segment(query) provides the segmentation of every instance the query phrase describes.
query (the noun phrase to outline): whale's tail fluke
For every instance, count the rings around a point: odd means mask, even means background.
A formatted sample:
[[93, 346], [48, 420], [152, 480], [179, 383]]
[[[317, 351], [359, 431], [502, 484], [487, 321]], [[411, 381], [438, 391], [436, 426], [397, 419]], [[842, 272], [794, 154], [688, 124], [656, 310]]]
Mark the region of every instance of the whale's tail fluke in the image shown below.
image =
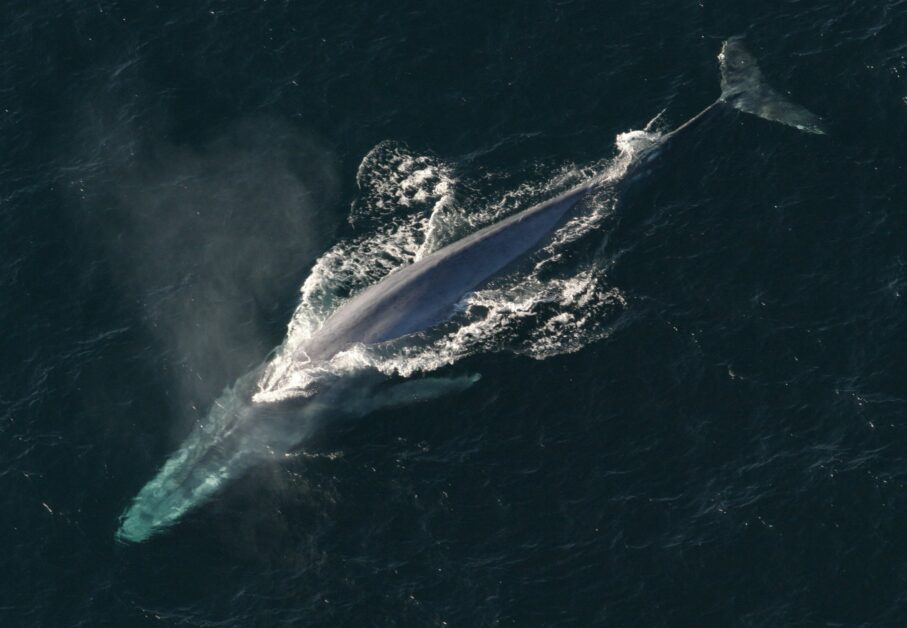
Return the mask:
[[741, 36], [736, 36], [725, 41], [719, 54], [722, 94], [720, 100], [742, 111], [773, 121], [788, 125], [809, 133], [821, 134], [825, 133], [821, 119], [803, 107], [793, 103], [766, 83], [754, 58], [747, 49]]

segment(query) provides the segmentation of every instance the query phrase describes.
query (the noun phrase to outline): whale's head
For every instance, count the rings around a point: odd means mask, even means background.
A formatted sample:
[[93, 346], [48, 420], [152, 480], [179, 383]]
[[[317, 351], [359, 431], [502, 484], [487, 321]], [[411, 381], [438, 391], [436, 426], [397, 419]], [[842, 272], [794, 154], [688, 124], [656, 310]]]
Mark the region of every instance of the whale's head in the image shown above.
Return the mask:
[[195, 427], [182, 445], [163, 465], [154, 478], [142, 488], [122, 515], [116, 537], [118, 541], [128, 543], [142, 542], [176, 524], [184, 515], [210, 499], [227, 484], [255, 465], [265, 461], [281, 459], [326, 420], [361, 417], [377, 409], [423, 401], [463, 390], [478, 382], [478, 376], [467, 376], [390, 381], [377, 371], [365, 370], [336, 380], [310, 397], [287, 399], [278, 394], [279, 401], [253, 402], [253, 383], [259, 378], [257, 371], [242, 378], [215, 401], [206, 419]]
[[273, 404], [252, 402], [248, 378], [241, 378], [236, 385], [224, 392], [214, 403], [207, 417], [195, 427], [182, 445], [163, 465], [153, 479], [140, 490], [122, 516], [116, 538], [123, 542], [142, 542], [175, 523], [189, 511], [210, 499], [227, 483], [255, 464], [283, 455], [302, 440], [311, 423], [306, 421], [312, 409], [289, 403]]
[[249, 466], [251, 457], [262, 451], [250, 442], [256, 431], [250, 423], [259, 420], [253, 406], [224, 393], [216, 403], [204, 424], [198, 424], [186, 441], [164, 464], [153, 479], [142, 488], [122, 516], [116, 538], [125, 542], [142, 542], [173, 524], [191, 509], [210, 498], [227, 481]]

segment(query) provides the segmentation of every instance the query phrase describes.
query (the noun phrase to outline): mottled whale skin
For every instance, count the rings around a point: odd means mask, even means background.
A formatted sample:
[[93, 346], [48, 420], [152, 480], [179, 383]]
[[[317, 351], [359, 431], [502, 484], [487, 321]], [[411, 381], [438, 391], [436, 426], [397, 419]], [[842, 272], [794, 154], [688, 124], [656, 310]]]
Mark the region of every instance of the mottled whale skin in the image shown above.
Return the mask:
[[298, 359], [325, 360], [354, 343], [373, 344], [390, 340], [428, 328], [448, 318], [462, 297], [532, 250], [560, 225], [575, 206], [582, 201], [594, 186], [594, 182], [585, 182], [561, 195], [516, 214], [438, 250], [390, 275], [353, 298], [338, 309], [302, 347], [297, 355]]

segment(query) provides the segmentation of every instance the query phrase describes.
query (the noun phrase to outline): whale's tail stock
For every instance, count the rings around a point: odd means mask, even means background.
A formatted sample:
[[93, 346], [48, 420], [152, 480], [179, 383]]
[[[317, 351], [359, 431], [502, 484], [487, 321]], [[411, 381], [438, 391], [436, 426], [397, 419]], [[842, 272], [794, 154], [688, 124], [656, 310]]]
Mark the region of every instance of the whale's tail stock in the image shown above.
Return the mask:
[[772, 121], [778, 122], [813, 134], [825, 134], [821, 119], [805, 108], [792, 102], [766, 83], [754, 58], [746, 47], [742, 36], [734, 36], [724, 42], [719, 57], [722, 93], [720, 100], [741, 111]]

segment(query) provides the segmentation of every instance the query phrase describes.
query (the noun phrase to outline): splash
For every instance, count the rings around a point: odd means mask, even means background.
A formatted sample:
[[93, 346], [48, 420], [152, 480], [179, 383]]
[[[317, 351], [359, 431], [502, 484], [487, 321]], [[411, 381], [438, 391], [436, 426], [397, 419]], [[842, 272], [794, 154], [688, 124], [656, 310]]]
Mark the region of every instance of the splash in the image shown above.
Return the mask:
[[[497, 198], [483, 198], [470, 183], [457, 180], [454, 167], [430, 155], [413, 155], [403, 144], [387, 142], [378, 145], [364, 158], [356, 177], [362, 194], [351, 209], [351, 224], [369, 229], [348, 241], [338, 243], [320, 258], [303, 286], [300, 302], [289, 325], [287, 338], [266, 367], [253, 398], [254, 402], [272, 402], [309, 396], [322, 388], [324, 380], [367, 369], [404, 377], [430, 372], [474, 354], [503, 348], [538, 359], [577, 350], [607, 335], [610, 322], [627, 304], [619, 289], [608, 286], [606, 274], [594, 258], [572, 263], [569, 253], [578, 243], [595, 234], [612, 213], [615, 200], [614, 188], [636, 158], [657, 143], [661, 134], [651, 129], [655, 121], [644, 129], [621, 134], [616, 138], [617, 156], [582, 166], [562, 165], [544, 180], [526, 182]], [[591, 177], [600, 179], [599, 192], [532, 258], [533, 266], [523, 272], [514, 272], [467, 296], [460, 304], [452, 322], [398, 341], [372, 346], [355, 345], [326, 362], [300, 362], [297, 351], [334, 310], [359, 291], [399, 269], [477, 229], [566, 190]]]

